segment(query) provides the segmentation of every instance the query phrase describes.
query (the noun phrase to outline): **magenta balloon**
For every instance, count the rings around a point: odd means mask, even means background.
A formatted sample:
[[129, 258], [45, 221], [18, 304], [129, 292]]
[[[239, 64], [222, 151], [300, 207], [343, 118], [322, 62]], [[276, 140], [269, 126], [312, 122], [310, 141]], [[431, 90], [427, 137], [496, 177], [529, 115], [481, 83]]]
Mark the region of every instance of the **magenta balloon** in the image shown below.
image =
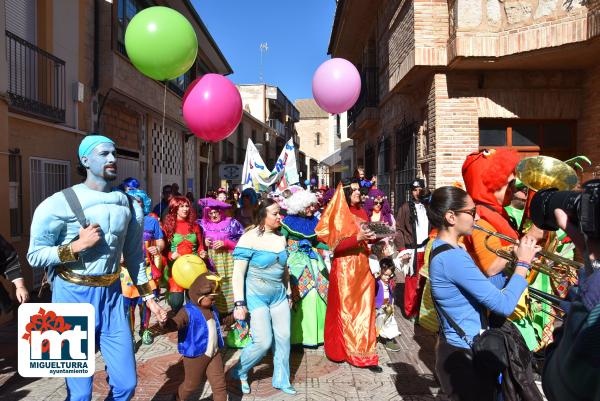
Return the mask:
[[356, 102], [360, 94], [361, 86], [361, 82], [360, 75], [355, 66], [347, 60], [340, 58], [334, 58], [321, 64], [314, 74], [312, 82], [312, 88], [313, 96], [316, 102], [321, 108], [329, 113], [334, 114], [342, 113], [350, 109]]
[[217, 74], [207, 74], [191, 82], [183, 98], [183, 116], [187, 126], [198, 137], [209, 142], [217, 142], [226, 138], [234, 132], [242, 118], [242, 101], [239, 91], [229, 79]]

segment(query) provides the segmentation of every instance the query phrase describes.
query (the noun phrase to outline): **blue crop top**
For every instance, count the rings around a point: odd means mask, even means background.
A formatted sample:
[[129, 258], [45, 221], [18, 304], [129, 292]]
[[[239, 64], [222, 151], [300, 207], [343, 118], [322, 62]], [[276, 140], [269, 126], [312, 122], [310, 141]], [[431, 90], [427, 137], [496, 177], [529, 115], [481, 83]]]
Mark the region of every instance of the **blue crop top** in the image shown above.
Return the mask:
[[248, 262], [248, 269], [246, 277], [247, 280], [255, 278], [277, 282], [282, 282], [283, 276], [287, 262], [287, 251], [283, 250], [279, 252], [252, 249], [238, 246], [234, 249], [233, 256], [234, 260], [244, 260]]

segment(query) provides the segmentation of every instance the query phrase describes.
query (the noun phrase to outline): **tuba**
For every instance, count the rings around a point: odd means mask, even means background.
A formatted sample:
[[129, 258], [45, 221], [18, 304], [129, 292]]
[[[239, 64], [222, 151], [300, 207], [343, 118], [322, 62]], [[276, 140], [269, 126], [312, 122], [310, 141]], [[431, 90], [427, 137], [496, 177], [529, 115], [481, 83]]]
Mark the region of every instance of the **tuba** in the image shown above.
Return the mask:
[[[566, 163], [557, 159], [547, 156], [535, 156], [523, 158], [516, 167], [516, 176], [528, 190], [524, 214], [519, 229], [520, 234], [526, 233], [531, 228], [530, 213], [530, 204], [534, 194], [543, 189], [554, 188], [561, 190], [571, 190], [578, 184], [578, 178], [574, 169]], [[555, 232], [548, 232], [545, 239], [543, 261], [545, 266], [540, 269], [533, 269], [550, 275], [554, 284], [558, 287], [564, 288], [566, 284], [576, 281], [579, 264], [564, 258], [557, 258], [556, 249], [558, 243]], [[551, 269], [543, 268], [547, 266]]]
[[528, 190], [525, 212], [519, 231], [523, 234], [524, 222], [529, 219], [529, 211], [531, 201], [535, 193], [543, 189], [555, 188], [559, 190], [571, 190], [578, 184], [578, 178], [575, 170], [566, 163], [557, 159], [546, 156], [535, 156], [523, 158], [516, 166], [516, 178], [519, 179]]

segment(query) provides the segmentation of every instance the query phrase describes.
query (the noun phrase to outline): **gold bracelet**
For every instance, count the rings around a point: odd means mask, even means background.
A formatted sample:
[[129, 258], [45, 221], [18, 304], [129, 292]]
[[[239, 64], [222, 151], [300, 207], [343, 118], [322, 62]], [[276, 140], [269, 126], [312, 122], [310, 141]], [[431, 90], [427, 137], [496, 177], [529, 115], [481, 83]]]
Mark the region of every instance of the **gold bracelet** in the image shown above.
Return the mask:
[[67, 245], [62, 245], [58, 247], [58, 256], [60, 261], [64, 263], [65, 262], [73, 262], [78, 260], [78, 259], [73, 252], [71, 245], [72, 244], [65, 244]]
[[141, 297], [144, 297], [149, 295], [153, 295], [153, 291], [151, 287], [149, 282], [147, 282], [143, 284], [139, 284], [136, 286]]

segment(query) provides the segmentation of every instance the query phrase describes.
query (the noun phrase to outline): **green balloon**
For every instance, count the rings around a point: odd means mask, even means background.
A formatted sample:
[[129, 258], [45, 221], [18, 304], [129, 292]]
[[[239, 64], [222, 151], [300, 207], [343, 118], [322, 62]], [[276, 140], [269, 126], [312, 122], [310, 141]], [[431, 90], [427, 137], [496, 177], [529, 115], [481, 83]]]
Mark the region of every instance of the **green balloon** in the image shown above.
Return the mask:
[[168, 7], [155, 6], [143, 10], [134, 16], [127, 28], [125, 35], [125, 45], [128, 56], [131, 61], [138, 70], [147, 76], [160, 81], [175, 79], [188, 71], [196, 59], [198, 48], [198, 42], [194, 29], [187, 19], [180, 13]]

